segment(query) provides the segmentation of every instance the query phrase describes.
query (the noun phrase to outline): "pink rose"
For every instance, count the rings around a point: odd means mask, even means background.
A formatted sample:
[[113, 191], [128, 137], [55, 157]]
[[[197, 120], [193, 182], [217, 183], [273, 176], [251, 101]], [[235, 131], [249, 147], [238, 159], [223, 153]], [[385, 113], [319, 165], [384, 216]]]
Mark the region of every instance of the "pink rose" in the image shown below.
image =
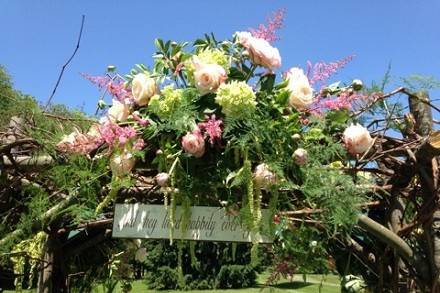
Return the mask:
[[196, 87], [202, 95], [215, 92], [220, 85], [225, 81], [227, 77], [225, 69], [221, 66], [217, 64], [207, 64], [201, 63], [198, 57], [194, 56], [192, 60], [195, 70], [194, 74], [195, 84]]
[[197, 128], [191, 133], [187, 133], [182, 139], [182, 146], [185, 151], [186, 152], [193, 155], [194, 157], [198, 158], [202, 157], [205, 151], [205, 142], [203, 137], [198, 128]]
[[260, 65], [269, 69], [270, 70], [278, 69], [281, 65], [281, 57], [277, 48], [271, 46], [270, 43], [263, 39], [254, 37], [248, 32], [237, 32], [236, 35], [238, 37], [238, 41], [247, 51], [252, 62], [256, 65]]
[[355, 124], [350, 126], [346, 128], [343, 134], [343, 140], [348, 151], [350, 153], [354, 155], [363, 153], [372, 145], [373, 141], [368, 130], [359, 124]]

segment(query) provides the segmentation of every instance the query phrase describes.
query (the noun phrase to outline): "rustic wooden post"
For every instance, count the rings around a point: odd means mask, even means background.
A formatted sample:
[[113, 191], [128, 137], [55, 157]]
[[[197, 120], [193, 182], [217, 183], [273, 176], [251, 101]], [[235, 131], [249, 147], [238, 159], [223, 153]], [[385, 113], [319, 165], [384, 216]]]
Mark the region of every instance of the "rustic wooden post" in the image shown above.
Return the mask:
[[428, 220], [424, 225], [424, 231], [427, 251], [426, 252], [431, 269], [431, 292], [438, 292], [439, 287], [440, 275], [440, 211], [438, 204], [440, 199], [437, 185], [438, 177], [438, 162], [436, 157], [437, 153], [432, 148], [429, 142], [433, 124], [432, 113], [429, 96], [426, 92], [419, 92], [409, 95], [409, 105], [410, 111], [414, 118], [415, 122], [415, 131], [417, 135], [426, 139], [427, 141], [416, 154], [416, 167], [420, 177], [422, 197], [424, 202], [424, 206], [433, 207], [426, 210]]
[[66, 273], [65, 269], [63, 251], [62, 251], [60, 238], [55, 230], [55, 232], [51, 232], [48, 236], [44, 248], [43, 263], [38, 282], [37, 291], [39, 293], [58, 293], [67, 292], [66, 283]]

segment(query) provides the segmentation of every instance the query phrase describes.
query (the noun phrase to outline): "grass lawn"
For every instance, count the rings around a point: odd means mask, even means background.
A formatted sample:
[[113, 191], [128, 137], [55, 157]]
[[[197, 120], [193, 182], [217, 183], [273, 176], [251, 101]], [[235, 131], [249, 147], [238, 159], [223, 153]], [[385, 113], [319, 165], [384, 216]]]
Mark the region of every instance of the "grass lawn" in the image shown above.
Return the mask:
[[[339, 277], [335, 275], [307, 275], [306, 282], [303, 282], [302, 275], [296, 275], [292, 282], [288, 279], [281, 279], [276, 285], [269, 287], [265, 287], [264, 284], [268, 275], [266, 274], [259, 275], [259, 284], [257, 287], [242, 289], [231, 289], [225, 290], [221, 289], [217, 290], [202, 290], [180, 291], [171, 290], [169, 291], [158, 291], [161, 292], [167, 292], [171, 293], [184, 292], [203, 292], [205, 293], [214, 291], [220, 293], [227, 293], [240, 292], [253, 293], [286, 292], [309, 293], [315, 293], [319, 292], [319, 288], [322, 282], [321, 292], [326, 293], [340, 293], [340, 285]], [[130, 292], [137, 293], [158, 292], [153, 290], [148, 290], [143, 281], [136, 281], [132, 283], [134, 289]], [[103, 293], [101, 286], [98, 286], [94, 292], [97, 293]], [[115, 292], [120, 293], [120, 285], [118, 284]], [[22, 293], [29, 293], [34, 291], [23, 290]], [[11, 293], [16, 291], [3, 291], [6, 293]]]

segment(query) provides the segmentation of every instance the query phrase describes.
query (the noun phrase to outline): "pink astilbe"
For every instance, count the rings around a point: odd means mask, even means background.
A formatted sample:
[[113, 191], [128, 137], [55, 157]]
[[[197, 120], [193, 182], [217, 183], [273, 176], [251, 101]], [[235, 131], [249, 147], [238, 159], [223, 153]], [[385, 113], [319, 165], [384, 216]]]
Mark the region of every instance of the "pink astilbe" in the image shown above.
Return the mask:
[[95, 85], [101, 90], [106, 89], [113, 97], [122, 102], [126, 101], [127, 99], [131, 100], [133, 99], [131, 89], [126, 88], [124, 84], [124, 80], [117, 76], [113, 77], [113, 78], [107, 75], [103, 76], [94, 76], [84, 73], [80, 73], [83, 77], [91, 82]]
[[333, 110], [337, 110], [352, 109], [354, 108], [356, 102], [364, 102], [370, 98], [366, 95], [350, 91], [340, 92], [337, 96], [330, 96], [332, 95], [324, 96], [318, 96], [317, 100], [311, 108], [311, 112], [318, 115], [325, 111]]
[[115, 123], [107, 122], [99, 127], [98, 131], [102, 140], [108, 145], [109, 149], [112, 149], [116, 147], [121, 147], [125, 145], [134, 138], [136, 137], [136, 131], [133, 127], [129, 126], [125, 127], [122, 127]]
[[95, 85], [100, 89], [105, 89], [112, 80], [112, 78], [111, 77], [107, 75], [103, 76], [94, 76], [84, 73], [80, 73], [84, 78], [88, 80]]
[[313, 65], [310, 61], [307, 62], [308, 66], [307, 75], [309, 79], [311, 86], [317, 83], [321, 83], [321, 85], [325, 84], [328, 79], [334, 74], [348, 63], [354, 58], [354, 55], [350, 55], [340, 60], [332, 62], [324, 63], [326, 62], [319, 62]]
[[252, 28], [249, 30], [254, 37], [259, 38], [265, 39], [267, 41], [271, 43], [280, 39], [278, 35], [277, 37], [276, 31], [281, 28], [283, 27], [284, 18], [285, 14], [285, 9], [279, 9], [272, 13], [272, 17], [268, 18], [267, 21], [267, 26], [264, 24], [260, 24], [257, 29], [252, 29]]
[[216, 120], [216, 116], [214, 114], [210, 116], [212, 117], [206, 117], [206, 118], [205, 122], [202, 122], [198, 123], [198, 127], [205, 132], [205, 136], [206, 134], [209, 138], [209, 141], [212, 147], [216, 141], [220, 144], [222, 134], [222, 130], [221, 126], [223, 125], [223, 121], [220, 119]]
[[131, 91], [131, 89], [127, 89], [124, 84], [123, 82], [118, 82], [112, 81], [107, 85], [107, 89], [110, 94], [118, 100], [122, 102], [128, 100], [126, 99], [132, 100], [133, 98]]

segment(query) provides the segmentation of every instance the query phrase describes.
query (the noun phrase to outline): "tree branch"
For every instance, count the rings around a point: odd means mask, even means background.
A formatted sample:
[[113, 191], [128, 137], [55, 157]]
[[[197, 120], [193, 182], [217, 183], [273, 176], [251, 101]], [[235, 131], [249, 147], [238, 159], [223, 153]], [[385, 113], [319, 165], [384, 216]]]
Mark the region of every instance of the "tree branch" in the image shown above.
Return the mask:
[[81, 27], [80, 28], [79, 35], [76, 46], [72, 54], [65, 64], [63, 65], [54, 88], [44, 108], [46, 111], [51, 102], [55, 94], [60, 82], [66, 67], [67, 67], [72, 60], [76, 54], [79, 48], [83, 30], [83, 28], [85, 20], [85, 15], [82, 15]]

